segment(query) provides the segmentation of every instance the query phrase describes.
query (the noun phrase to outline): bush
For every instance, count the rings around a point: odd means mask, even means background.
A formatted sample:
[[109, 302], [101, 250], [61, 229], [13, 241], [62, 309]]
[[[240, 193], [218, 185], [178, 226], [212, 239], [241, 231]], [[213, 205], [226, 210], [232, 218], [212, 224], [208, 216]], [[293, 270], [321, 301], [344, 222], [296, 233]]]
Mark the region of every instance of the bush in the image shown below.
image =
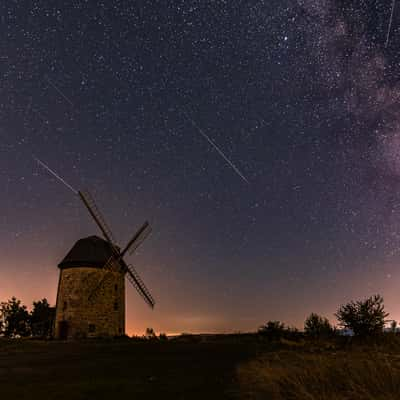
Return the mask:
[[258, 333], [263, 336], [267, 337], [270, 339], [278, 339], [284, 337], [285, 332], [286, 328], [285, 329], [285, 324], [280, 322], [281, 321], [268, 321], [265, 325], [261, 326], [258, 330]]
[[328, 319], [319, 315], [315, 313], [311, 313], [305, 321], [304, 326], [304, 331], [307, 335], [316, 338], [331, 336], [334, 331]]
[[156, 333], [155, 332], [153, 328], [146, 328], [145, 335], [143, 336], [147, 339], [152, 340], [157, 339]]
[[338, 320], [340, 325], [345, 328], [351, 329], [356, 336], [363, 337], [375, 336], [382, 333], [386, 322], [385, 318], [389, 315], [384, 310], [383, 298], [379, 295], [374, 295], [364, 300], [356, 301], [357, 302], [352, 301], [346, 304], [341, 306], [335, 315]]

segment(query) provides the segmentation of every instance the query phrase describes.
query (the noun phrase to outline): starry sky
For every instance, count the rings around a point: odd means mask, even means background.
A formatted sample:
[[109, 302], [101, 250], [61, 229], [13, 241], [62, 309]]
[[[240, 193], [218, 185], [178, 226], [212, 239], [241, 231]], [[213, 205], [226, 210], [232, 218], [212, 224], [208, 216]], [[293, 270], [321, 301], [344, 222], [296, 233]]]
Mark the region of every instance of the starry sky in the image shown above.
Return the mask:
[[399, 295], [400, 229], [400, 3], [392, 10], [392, 1], [315, 0], [223, 1], [32, 1], [2, 1], [0, 12], [0, 300], [16, 295], [27, 304], [46, 296], [54, 304], [60, 261], [78, 238], [100, 233], [78, 198], [37, 164], [33, 157], [41, 159], [75, 187], [91, 191], [121, 247], [147, 218], [154, 232], [128, 261], [133, 263], [158, 302], [153, 312], [130, 286], [127, 291], [127, 332], [141, 334], [149, 325], [159, 333], [252, 331], [267, 320], [277, 319], [300, 328], [309, 312], [318, 312], [331, 319], [339, 304], [380, 292], [393, 319], [400, 319]]

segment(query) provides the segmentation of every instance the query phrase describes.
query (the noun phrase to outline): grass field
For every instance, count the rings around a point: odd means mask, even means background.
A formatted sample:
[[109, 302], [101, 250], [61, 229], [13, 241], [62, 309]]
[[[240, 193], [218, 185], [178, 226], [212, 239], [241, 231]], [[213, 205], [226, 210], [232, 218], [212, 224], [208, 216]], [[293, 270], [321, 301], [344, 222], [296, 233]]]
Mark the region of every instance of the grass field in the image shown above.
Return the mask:
[[354, 345], [331, 343], [292, 342], [287, 340], [277, 343], [261, 341], [244, 336], [229, 336], [199, 341], [178, 341], [158, 342], [125, 340], [105, 341], [67, 342], [23, 340], [0, 340], [0, 392], [2, 398], [29, 399], [124, 399], [128, 398], [165, 399], [219, 399], [223, 398], [244, 399], [304, 399], [308, 400], [343, 399], [369, 400], [374, 399], [400, 399], [400, 346], [397, 342], [379, 346]]
[[277, 351], [269, 351], [239, 366], [237, 376], [240, 388], [241, 398], [250, 399], [331, 400], [400, 400], [400, 352], [397, 346], [368, 346], [356, 345], [351, 347], [314, 345], [306, 344], [300, 350], [296, 345], [284, 347]]

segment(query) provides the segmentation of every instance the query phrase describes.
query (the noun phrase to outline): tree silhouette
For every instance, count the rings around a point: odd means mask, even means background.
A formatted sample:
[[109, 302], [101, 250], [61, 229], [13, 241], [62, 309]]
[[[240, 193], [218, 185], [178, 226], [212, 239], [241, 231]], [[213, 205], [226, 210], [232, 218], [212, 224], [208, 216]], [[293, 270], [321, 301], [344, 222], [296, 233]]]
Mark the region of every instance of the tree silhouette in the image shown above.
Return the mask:
[[314, 337], [319, 337], [328, 336], [333, 333], [333, 329], [328, 319], [319, 315], [315, 313], [311, 313], [305, 321], [304, 328], [304, 332], [308, 335]]
[[54, 321], [55, 315], [55, 308], [50, 306], [46, 298], [33, 303], [33, 307], [32, 311], [30, 315], [30, 324], [32, 336], [41, 337], [47, 337], [51, 336], [52, 330], [52, 326]]
[[11, 299], [5, 302], [0, 303], [0, 319], [2, 322], [2, 332], [6, 337], [27, 336], [30, 334], [30, 328], [29, 323], [30, 317], [25, 305], [22, 305], [20, 300], [16, 299], [16, 297], [12, 297]]
[[354, 335], [362, 337], [377, 335], [382, 333], [386, 322], [386, 318], [389, 314], [384, 311], [383, 298], [377, 294], [366, 299], [354, 302], [353, 301], [341, 306], [335, 315], [339, 321], [340, 325], [353, 331]]

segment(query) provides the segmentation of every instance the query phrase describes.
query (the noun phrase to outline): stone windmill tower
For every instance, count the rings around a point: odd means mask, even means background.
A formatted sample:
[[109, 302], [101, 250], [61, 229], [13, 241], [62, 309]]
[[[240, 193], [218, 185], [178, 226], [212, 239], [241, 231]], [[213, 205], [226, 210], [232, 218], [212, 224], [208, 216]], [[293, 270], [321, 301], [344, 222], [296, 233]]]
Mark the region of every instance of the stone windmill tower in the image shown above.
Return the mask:
[[146, 221], [122, 251], [116, 244], [112, 234], [94, 201], [88, 193], [77, 192], [83, 202], [103, 234], [104, 239], [96, 236], [92, 236], [78, 240], [58, 266], [60, 271], [56, 305], [56, 313], [54, 331], [55, 338], [63, 339], [106, 336], [117, 336], [125, 334], [125, 275], [149, 306], [153, 308], [155, 303], [153, 298], [136, 271], [132, 265], [128, 265], [124, 260], [124, 256], [127, 252], [132, 253], [143, 241], [152, 230]]

